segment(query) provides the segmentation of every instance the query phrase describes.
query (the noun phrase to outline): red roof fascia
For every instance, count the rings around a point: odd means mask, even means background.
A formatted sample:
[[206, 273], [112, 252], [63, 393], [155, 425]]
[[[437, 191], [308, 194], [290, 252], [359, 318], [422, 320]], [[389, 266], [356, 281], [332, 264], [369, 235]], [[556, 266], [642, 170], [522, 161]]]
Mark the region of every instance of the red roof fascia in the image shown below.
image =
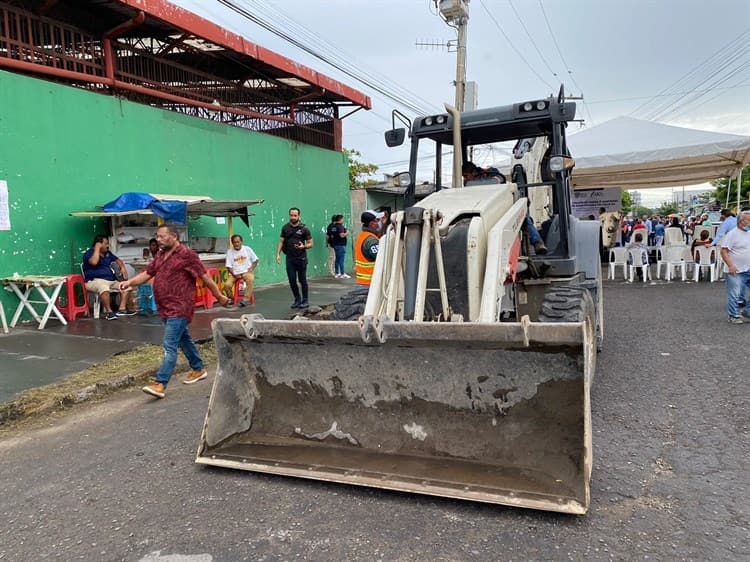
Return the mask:
[[372, 105], [370, 97], [350, 87], [270, 50], [255, 44], [197, 15], [166, 0], [114, 0], [118, 3], [134, 8], [183, 30], [228, 49], [254, 58], [310, 83], [341, 96], [366, 109], [371, 109]]

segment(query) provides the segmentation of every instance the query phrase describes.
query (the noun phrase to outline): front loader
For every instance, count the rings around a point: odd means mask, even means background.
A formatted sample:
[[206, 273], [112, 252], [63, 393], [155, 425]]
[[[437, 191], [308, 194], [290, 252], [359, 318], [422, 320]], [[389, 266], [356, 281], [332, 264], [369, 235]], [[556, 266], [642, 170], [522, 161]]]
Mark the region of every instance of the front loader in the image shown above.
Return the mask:
[[[576, 220], [570, 213], [569, 175], [573, 164], [565, 142], [565, 126], [575, 116], [575, 104], [564, 101], [562, 93], [558, 97], [459, 114], [446, 105], [447, 113], [420, 118], [411, 125], [411, 167], [401, 178], [407, 185], [404, 210], [396, 212], [382, 240], [363, 314], [348, 320], [267, 320], [256, 314], [213, 321], [218, 367], [197, 455], [201, 464], [583, 515], [588, 507], [592, 459], [589, 391], [602, 332], [601, 289], [597, 223]], [[460, 165], [473, 145], [517, 140], [510, 182], [485, 181], [461, 187]], [[416, 204], [414, 193], [418, 152], [427, 144], [436, 157], [436, 185], [441, 187], [442, 145], [454, 147], [453, 187], [440, 189]], [[529, 242], [527, 193], [536, 187], [549, 194], [549, 215], [540, 226], [549, 253], [537, 256]], [[394, 129], [385, 134], [389, 144], [402, 143], [406, 132]]]

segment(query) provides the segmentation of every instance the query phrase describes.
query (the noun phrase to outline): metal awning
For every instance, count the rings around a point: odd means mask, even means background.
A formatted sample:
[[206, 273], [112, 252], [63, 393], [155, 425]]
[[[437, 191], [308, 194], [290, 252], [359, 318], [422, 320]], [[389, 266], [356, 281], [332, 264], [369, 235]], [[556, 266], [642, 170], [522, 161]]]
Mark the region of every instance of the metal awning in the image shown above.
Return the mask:
[[[151, 194], [155, 198], [162, 200], [183, 201], [187, 202], [187, 214], [189, 218], [196, 218], [201, 216], [220, 217], [239, 217], [247, 224], [247, 217], [255, 215], [247, 210], [249, 206], [263, 203], [264, 199], [254, 200], [214, 200], [209, 197], [189, 195], [173, 195]], [[80, 217], [112, 217], [144, 214], [149, 215], [154, 213], [149, 209], [138, 209], [134, 210], [110, 212], [102, 210], [72, 212], [69, 216]]]

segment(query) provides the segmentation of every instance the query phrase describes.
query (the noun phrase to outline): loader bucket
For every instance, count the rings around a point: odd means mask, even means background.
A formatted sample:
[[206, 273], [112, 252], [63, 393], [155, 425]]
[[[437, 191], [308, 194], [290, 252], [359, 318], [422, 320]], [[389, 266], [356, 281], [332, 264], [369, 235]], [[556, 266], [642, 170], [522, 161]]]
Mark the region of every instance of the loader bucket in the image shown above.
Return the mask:
[[502, 323], [498, 324], [386, 322], [376, 325], [358, 322], [264, 320], [260, 315], [246, 315], [239, 319], [218, 319], [213, 325], [219, 362], [196, 462], [209, 465], [583, 515], [588, 508], [591, 449], [589, 390], [595, 359], [593, 330], [588, 323]]

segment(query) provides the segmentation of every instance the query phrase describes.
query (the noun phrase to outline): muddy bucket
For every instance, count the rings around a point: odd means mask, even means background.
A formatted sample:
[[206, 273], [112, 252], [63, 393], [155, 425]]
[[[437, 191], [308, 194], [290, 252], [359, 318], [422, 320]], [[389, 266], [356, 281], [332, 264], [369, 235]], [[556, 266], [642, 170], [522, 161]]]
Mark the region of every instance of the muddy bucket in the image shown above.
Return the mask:
[[388, 322], [375, 326], [355, 322], [266, 320], [255, 314], [236, 319], [214, 320], [218, 367], [197, 456], [197, 463], [246, 470], [583, 515], [588, 508], [591, 449], [589, 390], [596, 355], [589, 323], [513, 323], [479, 324]]

